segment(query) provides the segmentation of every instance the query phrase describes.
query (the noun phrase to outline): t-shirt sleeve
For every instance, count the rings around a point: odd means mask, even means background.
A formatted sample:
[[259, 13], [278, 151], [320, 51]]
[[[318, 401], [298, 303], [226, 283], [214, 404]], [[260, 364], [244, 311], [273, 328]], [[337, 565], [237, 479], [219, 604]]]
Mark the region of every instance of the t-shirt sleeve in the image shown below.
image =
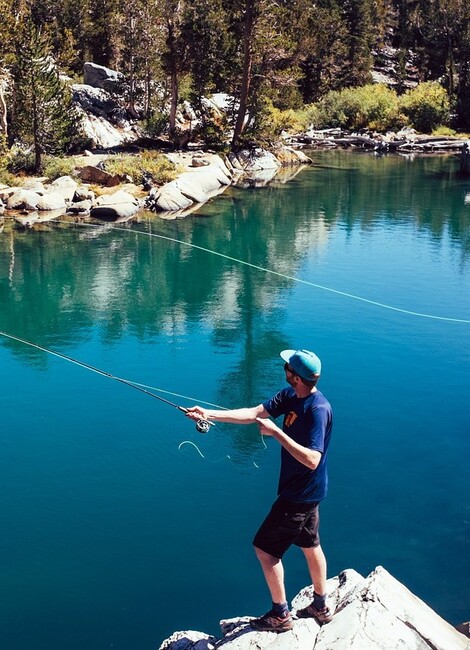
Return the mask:
[[316, 451], [323, 453], [325, 444], [325, 436], [330, 423], [331, 414], [330, 410], [323, 405], [319, 405], [312, 408], [312, 423], [309, 434], [309, 448]]
[[263, 403], [263, 406], [268, 413], [271, 417], [276, 418], [285, 413], [285, 392], [286, 391], [282, 390], [277, 393], [270, 399]]

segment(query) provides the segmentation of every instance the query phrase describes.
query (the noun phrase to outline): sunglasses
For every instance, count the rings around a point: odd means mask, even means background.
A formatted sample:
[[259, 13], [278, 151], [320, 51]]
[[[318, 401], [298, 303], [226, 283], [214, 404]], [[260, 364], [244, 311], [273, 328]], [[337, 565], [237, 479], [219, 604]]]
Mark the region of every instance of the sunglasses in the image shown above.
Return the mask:
[[286, 372], [290, 372], [292, 374], [296, 374], [293, 368], [286, 362], [284, 365], [284, 371]]

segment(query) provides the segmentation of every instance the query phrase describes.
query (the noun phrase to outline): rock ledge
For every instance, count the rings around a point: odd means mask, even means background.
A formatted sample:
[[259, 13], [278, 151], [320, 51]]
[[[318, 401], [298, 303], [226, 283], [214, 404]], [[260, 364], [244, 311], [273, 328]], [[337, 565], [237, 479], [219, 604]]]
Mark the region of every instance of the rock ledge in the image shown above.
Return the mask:
[[[320, 626], [312, 619], [296, 619], [292, 630], [279, 634], [271, 632], [257, 632], [251, 629], [249, 623], [251, 615], [220, 621], [222, 635], [220, 639], [195, 631], [176, 632], [162, 643], [159, 650], [214, 650], [222, 647], [226, 650], [316, 650], [396, 650], [400, 648], [408, 650], [470, 650], [470, 640], [445, 621], [384, 569], [379, 566], [366, 579], [350, 568], [328, 581], [329, 606], [336, 612], [333, 619], [328, 625]], [[303, 589], [292, 601], [292, 614], [311, 602], [313, 589], [309, 586]]]

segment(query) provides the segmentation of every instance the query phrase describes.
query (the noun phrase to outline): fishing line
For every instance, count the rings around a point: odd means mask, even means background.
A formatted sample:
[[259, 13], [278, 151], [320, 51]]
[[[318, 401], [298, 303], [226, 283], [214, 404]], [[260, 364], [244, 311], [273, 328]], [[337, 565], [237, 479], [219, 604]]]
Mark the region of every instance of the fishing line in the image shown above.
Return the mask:
[[[185, 399], [194, 403], [199, 403], [215, 407], [222, 410], [227, 410], [226, 408], [213, 403], [172, 392], [163, 389], [150, 386], [119, 377], [62, 353], [56, 351], [46, 347], [21, 338], [0, 330], [0, 336], [7, 338], [52, 355], [90, 371], [105, 377], [122, 383], [136, 389], [145, 394], [155, 398], [181, 411], [186, 413], [187, 409], [157, 395], [149, 391], [156, 391]], [[207, 433], [211, 426], [215, 426], [215, 423], [201, 418], [196, 421], [196, 429], [201, 433]], [[232, 460], [228, 455], [216, 461], [211, 461], [204, 456], [197, 445], [191, 441], [185, 440], [179, 444], [178, 451], [184, 444], [190, 444], [196, 449], [201, 457], [208, 462], [219, 462], [226, 459]], [[264, 448], [267, 448], [263, 434], [261, 437]], [[259, 466], [252, 460], [254, 467], [259, 468]]]
[[175, 397], [176, 397], [190, 401], [193, 403], [197, 403], [202, 404], [208, 406], [212, 406], [218, 409], [227, 410], [227, 408], [207, 401], [173, 392], [160, 388], [151, 386], [130, 380], [126, 379], [126, 383], [131, 384], [136, 387], [146, 388], [152, 391], [159, 392]]
[[[187, 396], [143, 384], [132, 382], [128, 380], [128, 381], [136, 386], [140, 386], [144, 388], [147, 388], [153, 391], [163, 392], [172, 396], [190, 400], [194, 403], [196, 402], [222, 410], [228, 410], [227, 408], [213, 403], [201, 400], [197, 400], [196, 398], [190, 398]], [[227, 455], [216, 461], [206, 458], [197, 445], [193, 442], [189, 440], [183, 440], [178, 447], [179, 452], [182, 446], [188, 444], [194, 447], [202, 458], [208, 462], [217, 463], [226, 459], [231, 460], [231, 456]], [[263, 447], [267, 449], [263, 434], [260, 434]], [[253, 466], [258, 469], [260, 469], [256, 462], [252, 459]]]
[[[266, 273], [302, 284], [343, 297], [358, 301], [381, 308], [412, 316], [440, 321], [470, 324], [470, 319], [464, 319], [442, 316], [409, 310], [373, 300], [347, 292], [289, 275], [248, 262], [205, 247], [200, 246], [186, 241], [159, 234], [113, 226], [111, 230], [121, 231], [127, 233], [132, 232], [136, 234], [161, 239], [196, 249], [249, 267]], [[85, 224], [79, 222], [79, 225], [91, 227], [100, 227], [94, 224]], [[57, 221], [54, 223], [64, 223], [69, 225], [69, 222]]]
[[227, 455], [217, 460], [211, 460], [206, 458], [197, 445], [193, 442], [189, 440], [185, 440], [179, 444], [178, 449], [179, 451], [185, 444], [191, 445], [196, 449], [198, 453], [205, 461], [213, 463], [218, 463], [227, 459], [231, 461], [231, 456]]
[[[119, 377], [79, 360], [64, 354], [5, 332], [0, 330], [0, 336], [16, 341], [47, 353], [79, 366], [85, 369], [110, 379], [120, 382], [158, 400], [187, 414], [187, 409], [146, 389], [143, 386], [129, 380]], [[199, 418], [195, 423], [196, 429], [201, 433], [206, 433], [210, 430], [210, 426], [214, 426], [215, 424], [203, 418]], [[158, 389], [162, 392], [166, 392], [162, 389]]]
[[[173, 242], [206, 252], [246, 266], [302, 284], [372, 305], [401, 313], [418, 317], [450, 322], [456, 322], [470, 324], [470, 320], [450, 317], [446, 317], [408, 310], [365, 298], [360, 296], [315, 283], [292, 276], [270, 269], [265, 268], [243, 260], [191, 243], [166, 236], [153, 233], [147, 233], [142, 231], [132, 230], [132, 232]], [[130, 231], [118, 227], [112, 229], [126, 232]]]

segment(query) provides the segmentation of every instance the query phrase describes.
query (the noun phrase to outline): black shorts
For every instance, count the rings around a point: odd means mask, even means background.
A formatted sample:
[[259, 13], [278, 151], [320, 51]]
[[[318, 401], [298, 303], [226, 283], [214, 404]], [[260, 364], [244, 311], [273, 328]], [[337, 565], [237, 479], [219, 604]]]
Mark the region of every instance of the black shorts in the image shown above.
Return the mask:
[[318, 547], [320, 543], [319, 530], [319, 515], [318, 502], [310, 503], [291, 503], [278, 498], [260, 527], [253, 540], [254, 546], [271, 555], [280, 559], [292, 544], [305, 548]]

